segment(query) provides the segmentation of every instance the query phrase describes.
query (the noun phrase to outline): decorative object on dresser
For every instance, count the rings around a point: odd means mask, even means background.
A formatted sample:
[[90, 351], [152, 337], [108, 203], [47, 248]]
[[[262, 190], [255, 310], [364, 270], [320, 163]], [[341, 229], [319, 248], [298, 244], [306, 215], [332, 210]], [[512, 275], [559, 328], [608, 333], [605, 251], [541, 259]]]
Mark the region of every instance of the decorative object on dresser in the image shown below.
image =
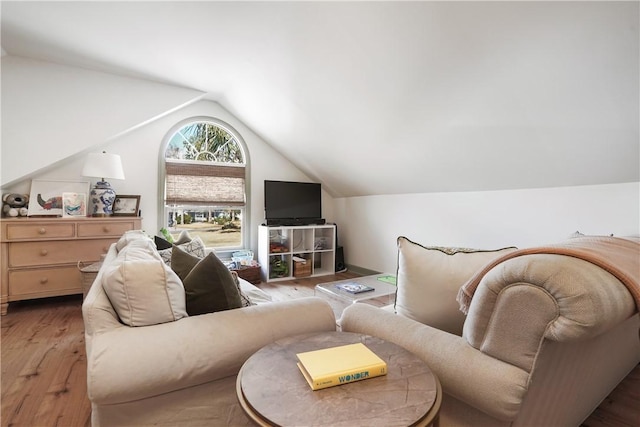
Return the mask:
[[2, 199], [3, 205], [2, 215], [7, 217], [28, 216], [28, 210], [29, 194], [8, 193], [3, 195]]
[[113, 207], [113, 216], [138, 216], [141, 195], [117, 195], [114, 202]]
[[100, 260], [111, 244], [117, 241], [125, 231], [141, 228], [141, 217], [105, 218], [67, 217], [65, 218], [4, 218], [0, 221], [1, 243], [1, 253], [0, 312], [5, 315], [10, 302], [45, 297], [83, 293], [81, 273], [78, 267], [79, 263], [90, 264]]
[[62, 194], [63, 206], [63, 217], [83, 217], [87, 215], [86, 206], [86, 193], [79, 193], [65, 192]]
[[116, 198], [116, 193], [108, 182], [105, 181], [105, 178], [124, 180], [125, 177], [120, 156], [115, 154], [109, 154], [103, 151], [102, 153], [89, 153], [85, 162], [82, 174], [83, 176], [100, 178], [101, 180], [96, 183], [90, 194], [91, 208], [91, 213], [93, 217], [112, 216], [112, 206]]
[[87, 194], [89, 190], [89, 181], [83, 181], [45, 180], [38, 180], [36, 179], [31, 181], [31, 187], [29, 201], [28, 216], [63, 216], [63, 193], [67, 193]]

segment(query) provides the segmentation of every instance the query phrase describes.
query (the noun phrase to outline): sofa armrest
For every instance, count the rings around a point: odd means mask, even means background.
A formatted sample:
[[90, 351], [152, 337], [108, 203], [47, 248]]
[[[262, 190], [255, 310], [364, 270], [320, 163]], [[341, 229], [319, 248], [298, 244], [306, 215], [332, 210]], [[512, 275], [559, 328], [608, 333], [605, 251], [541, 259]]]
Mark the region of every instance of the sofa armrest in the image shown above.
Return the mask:
[[87, 358], [87, 378], [89, 399], [95, 404], [114, 404], [145, 398], [196, 385], [237, 374], [242, 364], [258, 349], [276, 340], [293, 335], [336, 330], [334, 314], [329, 304], [320, 298], [312, 297], [260, 305], [184, 318], [174, 322], [144, 327], [120, 327], [92, 336]]
[[528, 373], [522, 369], [489, 356], [473, 348], [461, 337], [366, 304], [353, 304], [345, 310], [341, 319], [342, 330], [376, 336], [401, 346], [423, 359], [440, 380], [444, 392], [498, 419], [507, 420], [515, 419], [527, 389]]

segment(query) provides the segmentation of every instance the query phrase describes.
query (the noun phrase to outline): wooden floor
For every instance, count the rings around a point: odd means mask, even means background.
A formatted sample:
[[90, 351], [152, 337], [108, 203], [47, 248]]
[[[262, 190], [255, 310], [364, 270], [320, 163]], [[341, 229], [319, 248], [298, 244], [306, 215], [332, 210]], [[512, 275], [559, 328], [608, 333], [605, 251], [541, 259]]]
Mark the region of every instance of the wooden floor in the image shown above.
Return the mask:
[[10, 303], [8, 314], [1, 317], [1, 420], [2, 426], [90, 426], [90, 405], [86, 395], [86, 363], [84, 337], [84, 329], [81, 312], [82, 294], [77, 296], [43, 299], [27, 303]]
[[[10, 304], [8, 314], [0, 319], [1, 327], [1, 426], [46, 427], [50, 426], [71, 427], [88, 427], [90, 423], [90, 405], [86, 395], [86, 363], [81, 306], [82, 296], [71, 296]], [[629, 375], [585, 422], [583, 427], [640, 427], [640, 364]], [[342, 273], [338, 275], [273, 283], [263, 283], [259, 286], [273, 296], [274, 300], [284, 300], [313, 295], [316, 283], [355, 277], [350, 273]]]

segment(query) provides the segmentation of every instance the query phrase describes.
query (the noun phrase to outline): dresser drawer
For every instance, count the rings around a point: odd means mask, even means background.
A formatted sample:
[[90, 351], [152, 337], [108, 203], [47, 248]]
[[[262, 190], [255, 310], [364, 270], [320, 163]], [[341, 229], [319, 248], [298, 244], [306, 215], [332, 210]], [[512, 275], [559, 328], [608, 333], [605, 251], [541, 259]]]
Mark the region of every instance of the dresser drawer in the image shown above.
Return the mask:
[[14, 270], [9, 272], [9, 295], [11, 300], [21, 299], [22, 296], [42, 297], [46, 296], [82, 293], [81, 279], [80, 272], [77, 267], [71, 266], [66, 267], [33, 269], [19, 270]]
[[65, 241], [33, 242], [19, 242], [11, 244], [8, 251], [9, 267], [21, 267], [62, 264], [77, 264], [78, 261], [87, 262], [94, 262], [100, 259], [100, 256], [108, 251], [110, 245], [119, 239], [106, 239]]
[[74, 238], [74, 223], [51, 223], [29, 224], [12, 224], [10, 223], [6, 225], [6, 240], [10, 241], [19, 240], [29, 240], [38, 239], [45, 240], [63, 238]]
[[82, 238], [93, 237], [120, 237], [127, 231], [134, 229], [134, 221], [127, 221], [111, 222], [105, 221], [103, 222], [81, 223], [78, 224], [78, 237]]

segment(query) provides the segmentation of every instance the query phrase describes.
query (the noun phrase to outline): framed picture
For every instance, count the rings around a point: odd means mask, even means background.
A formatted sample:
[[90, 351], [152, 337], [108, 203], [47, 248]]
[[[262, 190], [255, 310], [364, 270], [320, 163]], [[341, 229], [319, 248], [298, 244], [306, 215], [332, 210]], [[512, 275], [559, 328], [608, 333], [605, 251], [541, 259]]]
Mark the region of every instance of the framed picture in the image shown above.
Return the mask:
[[112, 208], [114, 216], [137, 216], [139, 208], [140, 201], [141, 195], [116, 195], [116, 197]]
[[[73, 193], [85, 195], [89, 193], [89, 181], [69, 181], [47, 180], [40, 180], [34, 179], [31, 183], [31, 187], [28, 212], [28, 216], [63, 216], [63, 193]], [[86, 201], [85, 203], [85, 215], [86, 213]]]
[[86, 193], [80, 193], [64, 192], [62, 195], [63, 217], [68, 217], [87, 216], [87, 202], [86, 204], [87, 197]]

